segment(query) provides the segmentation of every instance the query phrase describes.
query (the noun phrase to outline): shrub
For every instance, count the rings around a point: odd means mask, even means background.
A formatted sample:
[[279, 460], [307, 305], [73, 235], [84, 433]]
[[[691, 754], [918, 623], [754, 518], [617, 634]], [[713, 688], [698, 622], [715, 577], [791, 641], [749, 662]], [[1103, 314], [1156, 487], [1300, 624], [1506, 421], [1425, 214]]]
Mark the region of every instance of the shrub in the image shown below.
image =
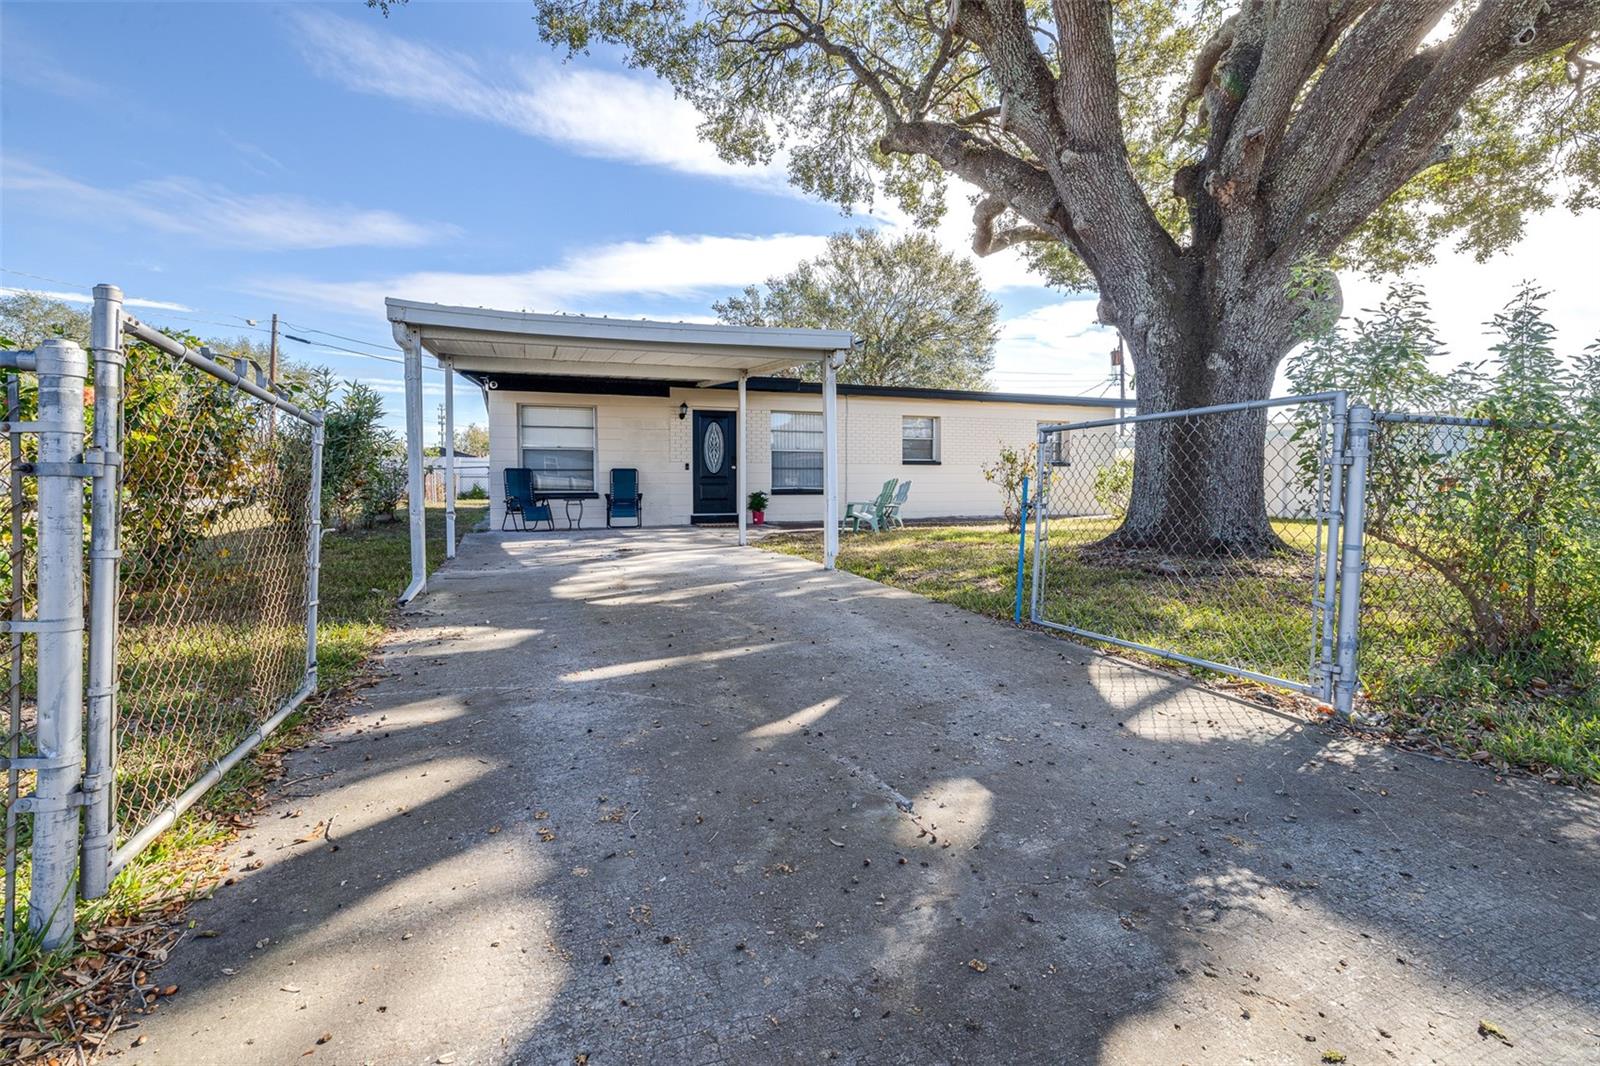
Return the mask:
[[1003, 444], [996, 460], [983, 466], [982, 470], [986, 479], [1000, 487], [1003, 498], [1003, 513], [1009, 528], [1013, 533], [1019, 530], [1021, 519], [1021, 493], [1023, 480], [1036, 469], [1037, 444], [1034, 442], [1020, 448], [1010, 444]]
[[1125, 517], [1130, 504], [1133, 484], [1134, 464], [1132, 455], [1120, 455], [1095, 473], [1092, 489], [1095, 498], [1103, 512], [1119, 520]]
[[1316, 338], [1289, 366], [1290, 389], [1299, 393], [1346, 387], [1380, 408], [1444, 409], [1491, 422], [1488, 426], [1382, 423], [1374, 434], [1367, 493], [1367, 535], [1433, 573], [1460, 597], [1468, 614], [1460, 650], [1498, 655], [1514, 650], [1536, 654], [1547, 663], [1553, 651], [1575, 671], [1586, 672], [1600, 642], [1600, 360], [1600, 345], [1593, 345], [1570, 366], [1554, 350], [1554, 330], [1545, 319], [1542, 292], [1527, 284], [1488, 325], [1493, 337], [1488, 374], [1473, 366], [1442, 376], [1428, 362], [1441, 353], [1423, 296], [1412, 286], [1393, 288], [1373, 318]]

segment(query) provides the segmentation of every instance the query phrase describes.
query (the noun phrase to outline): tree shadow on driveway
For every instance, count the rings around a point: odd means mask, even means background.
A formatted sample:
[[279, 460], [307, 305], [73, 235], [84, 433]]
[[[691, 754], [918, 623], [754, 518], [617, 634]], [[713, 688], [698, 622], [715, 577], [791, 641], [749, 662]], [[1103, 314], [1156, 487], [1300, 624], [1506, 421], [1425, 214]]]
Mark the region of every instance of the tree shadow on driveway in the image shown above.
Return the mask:
[[1594, 885], [1600, 870], [1600, 820], [1593, 797], [1382, 747], [1145, 669], [793, 559], [728, 548], [716, 536], [657, 538], [643, 534], [555, 544], [473, 536], [387, 650], [384, 677], [346, 723], [290, 764], [308, 794], [281, 802], [239, 848], [240, 879], [195, 913], [220, 935], [181, 946], [166, 972], [184, 991], [151, 1019], [132, 1061], [310, 1061], [741, 1062], [1315, 1062], [1328, 1049], [1358, 1061], [1584, 1061], [1600, 1053]]

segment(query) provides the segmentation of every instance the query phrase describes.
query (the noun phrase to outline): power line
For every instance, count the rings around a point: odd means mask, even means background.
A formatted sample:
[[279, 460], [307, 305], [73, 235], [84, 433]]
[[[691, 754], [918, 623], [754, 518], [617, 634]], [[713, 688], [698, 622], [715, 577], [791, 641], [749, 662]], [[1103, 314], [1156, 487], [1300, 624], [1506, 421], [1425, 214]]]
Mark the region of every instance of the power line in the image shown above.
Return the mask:
[[392, 342], [387, 344], [382, 344], [348, 336], [291, 322], [284, 320], [284, 324], [304, 332], [318, 334], [381, 350], [385, 352], [392, 351], [395, 346]]
[[[333, 351], [375, 360], [404, 365], [404, 359], [397, 357], [379, 355], [311, 340], [285, 332], [281, 335], [285, 339], [294, 341], [323, 350]], [[324, 331], [307, 331], [311, 332], [326, 332]]]

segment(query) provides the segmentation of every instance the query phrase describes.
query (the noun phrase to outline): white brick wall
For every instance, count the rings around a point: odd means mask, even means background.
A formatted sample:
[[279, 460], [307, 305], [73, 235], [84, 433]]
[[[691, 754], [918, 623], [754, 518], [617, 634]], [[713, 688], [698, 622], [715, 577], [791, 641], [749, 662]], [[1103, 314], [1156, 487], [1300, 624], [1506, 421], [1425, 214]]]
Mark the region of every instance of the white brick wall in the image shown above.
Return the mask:
[[[1109, 416], [1110, 409], [1050, 405], [839, 396], [841, 503], [875, 497], [883, 482], [891, 477], [913, 482], [905, 514], [909, 518], [997, 516], [1002, 508], [999, 489], [984, 479], [980, 465], [995, 459], [1003, 442], [1023, 446], [1035, 440], [1039, 422], [1080, 421]], [[499, 529], [503, 516], [504, 468], [521, 464], [516, 436], [517, 405], [593, 406], [597, 415], [597, 491], [603, 493], [612, 467], [636, 467], [640, 472], [646, 525], [688, 525], [692, 502], [691, 419], [678, 419], [680, 402], [701, 410], [737, 410], [737, 395], [730, 390], [688, 389], [674, 389], [668, 398], [489, 390], [487, 396], [490, 436], [491, 528]], [[769, 489], [771, 476], [770, 431], [773, 411], [821, 411], [820, 395], [750, 391], [746, 433], [749, 490]], [[904, 464], [901, 460], [901, 417], [931, 416], [939, 419], [939, 465]], [[821, 495], [775, 495], [767, 513], [770, 521], [814, 522], [820, 520]], [[603, 500], [586, 502], [583, 523], [586, 528], [604, 526]], [[556, 504], [557, 528], [566, 526], [560, 503]]]

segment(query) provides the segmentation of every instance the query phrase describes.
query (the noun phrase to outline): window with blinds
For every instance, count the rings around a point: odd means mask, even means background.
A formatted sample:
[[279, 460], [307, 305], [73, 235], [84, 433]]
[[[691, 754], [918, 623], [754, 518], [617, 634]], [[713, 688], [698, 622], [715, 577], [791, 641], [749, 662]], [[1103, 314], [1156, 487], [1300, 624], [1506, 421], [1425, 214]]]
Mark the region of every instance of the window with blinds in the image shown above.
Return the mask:
[[932, 463], [938, 461], [938, 418], [919, 416], [905, 416], [902, 420], [902, 461], [906, 463]]
[[596, 417], [594, 408], [521, 405], [519, 409], [519, 442], [522, 464], [532, 472], [532, 486], [535, 491], [560, 492], [595, 492], [596, 444]]
[[772, 412], [771, 435], [772, 488], [776, 492], [804, 492], [821, 491], [823, 487], [823, 418], [820, 412], [776, 412]]

